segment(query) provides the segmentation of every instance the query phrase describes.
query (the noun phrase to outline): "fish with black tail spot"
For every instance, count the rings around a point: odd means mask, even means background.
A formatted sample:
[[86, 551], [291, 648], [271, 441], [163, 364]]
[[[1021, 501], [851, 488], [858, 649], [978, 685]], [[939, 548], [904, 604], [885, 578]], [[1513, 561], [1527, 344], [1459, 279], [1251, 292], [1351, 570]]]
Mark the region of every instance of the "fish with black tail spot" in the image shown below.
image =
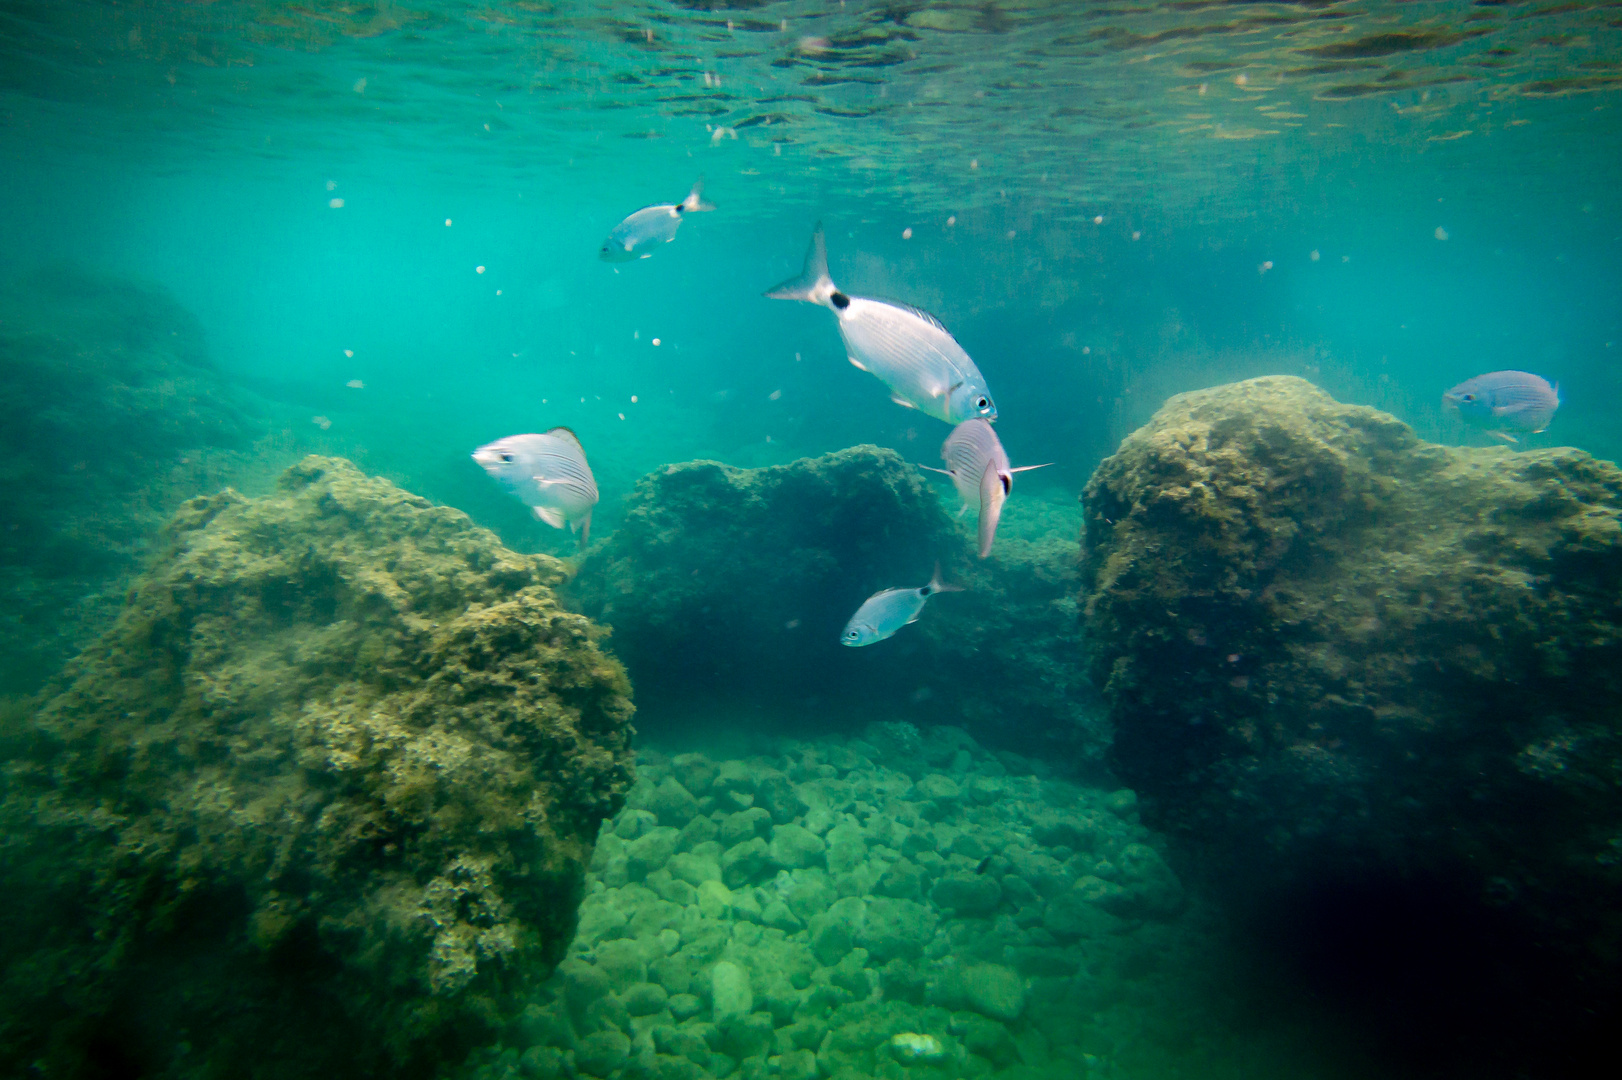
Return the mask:
[[850, 363], [876, 376], [890, 388], [894, 402], [953, 424], [972, 418], [993, 420], [998, 415], [983, 375], [963, 348], [935, 316], [906, 304], [849, 295], [838, 289], [829, 276], [824, 232], [817, 226], [800, 275], [782, 283], [765, 293], [768, 298], [795, 300], [824, 306], [835, 313]]
[[703, 177], [699, 177], [684, 200], [678, 203], [647, 206], [628, 216], [612, 229], [599, 251], [599, 257], [605, 261], [621, 262], [650, 257], [653, 244], [673, 241], [686, 213], [714, 211], [716, 207], [702, 198]]
[[946, 470], [923, 466], [930, 471], [941, 473], [951, 478], [964, 505], [978, 509], [978, 552], [981, 559], [989, 556], [1003, 505], [1010, 494], [1015, 473], [1046, 467], [1052, 463], [1034, 466], [1013, 467], [996, 433], [987, 421], [974, 417], [959, 424], [943, 444], [941, 455], [947, 466]]
[[942, 579], [940, 566], [937, 562], [930, 582], [923, 587], [886, 589], [870, 596], [850, 619], [841, 636], [842, 644], [851, 647], [861, 647], [889, 638], [904, 626], [917, 620], [927, 600], [936, 593], [962, 591], [962, 586], [946, 584]]

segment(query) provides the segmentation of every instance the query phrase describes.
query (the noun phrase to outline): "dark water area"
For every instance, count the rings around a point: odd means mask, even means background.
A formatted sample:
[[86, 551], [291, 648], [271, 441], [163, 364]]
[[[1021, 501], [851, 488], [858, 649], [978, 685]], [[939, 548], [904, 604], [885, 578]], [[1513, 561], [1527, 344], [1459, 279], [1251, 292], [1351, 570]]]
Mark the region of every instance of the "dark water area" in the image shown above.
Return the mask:
[[[1622, 424], [1622, 14], [1604, 2], [1075, 4], [1042, 0], [579, 0], [0, 0], [0, 817], [8, 890], [34, 898], [1, 925], [0, 1071], [40, 1076], [312, 1075], [883, 1078], [1577, 1076], [1618, 1021], [1622, 660]], [[951, 429], [849, 362], [832, 311], [763, 295], [796, 274], [819, 223], [837, 288], [927, 310], [974, 360], [996, 400], [996, 432], [1018, 472], [987, 558], [946, 477], [929, 474]], [[498, 438], [566, 426], [578, 435], [599, 492], [587, 544], [540, 521], [469, 456]], [[1548, 430], [1468, 425], [1441, 395], [1473, 375], [1529, 371], [1559, 388]], [[936, 562], [953, 585], [889, 641], [845, 649], [843, 623], [878, 589], [923, 586]], [[710, 203], [643, 258], [599, 259], [608, 231], [641, 206], [680, 202], [699, 177]]]

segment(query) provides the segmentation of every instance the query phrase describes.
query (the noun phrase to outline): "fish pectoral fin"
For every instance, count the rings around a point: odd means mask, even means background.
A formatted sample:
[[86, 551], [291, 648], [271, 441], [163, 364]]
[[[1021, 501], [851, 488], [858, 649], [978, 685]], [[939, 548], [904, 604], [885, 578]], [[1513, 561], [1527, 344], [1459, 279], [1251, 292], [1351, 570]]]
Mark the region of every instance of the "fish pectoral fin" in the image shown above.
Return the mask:
[[916, 404], [898, 395], [892, 394], [891, 399], [893, 402], [904, 407], [916, 409]]
[[918, 467], [921, 469], [934, 472], [951, 477], [951, 476], [955, 475], [949, 470], [928, 466], [919, 465]]
[[854, 366], [863, 371], [870, 371], [856, 356], [847, 354], [848, 361]]
[[532, 512], [537, 519], [555, 528], [563, 528], [566, 522], [563, 512], [554, 507], [532, 507]]
[[1050, 462], [1039, 465], [1017, 467], [1010, 469], [1011, 472], [1016, 473], [1038, 469], [1052, 466], [1057, 463]]

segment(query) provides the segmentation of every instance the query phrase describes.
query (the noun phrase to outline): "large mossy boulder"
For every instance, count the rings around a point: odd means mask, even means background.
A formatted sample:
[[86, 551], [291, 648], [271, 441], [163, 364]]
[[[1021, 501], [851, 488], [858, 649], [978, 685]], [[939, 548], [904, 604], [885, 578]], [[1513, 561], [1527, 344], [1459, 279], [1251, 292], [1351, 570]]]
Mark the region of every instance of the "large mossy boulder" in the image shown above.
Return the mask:
[[0, 694], [28, 694], [38, 689], [78, 647], [96, 636], [116, 612], [126, 583], [170, 513], [194, 492], [218, 487], [232, 463], [230, 451], [250, 442], [247, 420], [211, 362], [197, 320], [161, 288], [59, 267], [36, 272], [0, 285], [0, 513]]
[[1301, 379], [1275, 376], [1176, 396], [1099, 467], [1086, 490], [1087, 539], [1083, 592], [1092, 676], [1103, 687], [1117, 731], [1114, 764], [1143, 798], [1147, 816], [1229, 886], [1266, 888], [1305, 880], [1445, 882], [1462, 900], [1520, 921], [1539, 945], [1615, 973], [1615, 950], [1622, 933], [1622, 647], [1622, 469], [1574, 449], [1454, 449], [1422, 442], [1399, 420], [1373, 409], [1341, 405]]
[[544, 978], [569, 945], [598, 823], [621, 807], [631, 774], [629, 685], [619, 664], [595, 646], [596, 628], [554, 601], [563, 566], [549, 557], [513, 554], [457, 510], [436, 506], [337, 459], [308, 457], [284, 474], [275, 493], [252, 501], [229, 491], [185, 503], [170, 527], [168, 546], [134, 588], [115, 626], [69, 665], [35, 716], [8, 724], [0, 839], [6, 902], [0, 909], [0, 1058], [9, 1074], [39, 1059], [50, 1076], [427, 1076], [497, 1030], [524, 990]]
[[[567, 592], [590, 617], [613, 626], [615, 650], [632, 674], [644, 709], [741, 701], [761, 714], [810, 715], [827, 723], [865, 723], [877, 715], [966, 725], [993, 744], [1100, 749], [1105, 741], [1086, 713], [1083, 681], [1072, 662], [1079, 628], [1074, 597], [1075, 524], [1055, 526], [1031, 501], [1012, 501], [992, 558], [979, 561], [963, 526], [953, 521], [926, 475], [891, 450], [860, 446], [779, 466], [747, 469], [706, 461], [672, 464], [639, 480], [618, 531], [591, 552]], [[947, 579], [966, 591], [931, 598], [917, 624], [865, 649], [841, 646], [840, 631], [865, 598], [882, 588], [924, 585], [938, 560]]]

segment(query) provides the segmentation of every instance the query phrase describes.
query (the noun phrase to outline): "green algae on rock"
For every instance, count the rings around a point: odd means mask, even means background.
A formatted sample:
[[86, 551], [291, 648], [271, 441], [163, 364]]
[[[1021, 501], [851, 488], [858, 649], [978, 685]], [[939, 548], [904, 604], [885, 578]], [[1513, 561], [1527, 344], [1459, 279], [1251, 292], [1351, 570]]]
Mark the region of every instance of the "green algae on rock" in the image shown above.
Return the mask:
[[250, 438], [239, 404], [210, 361], [198, 321], [161, 288], [60, 267], [36, 272], [0, 286], [0, 488], [7, 494], [0, 501], [0, 693], [31, 694], [116, 614], [124, 579], [135, 571], [148, 543], [184, 497], [222, 485], [230, 449], [244, 447]]
[[1614, 899], [1622, 880], [1622, 730], [1622, 470], [1577, 450], [1452, 449], [1423, 442], [1395, 418], [1369, 408], [1341, 405], [1301, 379], [1274, 376], [1174, 397], [1097, 470], [1086, 490], [1085, 602], [1091, 669], [1111, 705], [1119, 773], [1143, 795], [1150, 820], [1227, 866], [1226, 877], [1258, 885], [1312, 872], [1437, 876], [1464, 882], [1481, 904], [1529, 917], [1546, 942], [1579, 951], [1614, 940], [1622, 929]]
[[596, 648], [594, 626], [555, 603], [561, 563], [509, 551], [457, 510], [435, 506], [339, 459], [308, 457], [285, 473], [275, 494], [252, 501], [229, 491], [187, 502], [171, 524], [168, 549], [137, 584], [116, 624], [68, 668], [19, 740], [26, 748], [5, 770], [4, 839], [9, 894], [33, 900], [6, 906], [4, 1056], [14, 1063], [44, 1056], [55, 1075], [72, 1075], [108, 1048], [143, 1076], [381, 1073], [423, 1077], [489, 1035], [523, 987], [547, 973], [568, 946], [598, 824], [620, 808], [631, 778], [629, 685], [619, 664]]
[[[721, 699], [941, 722], [959, 723], [1004, 745], [1051, 746], [1057, 739], [1080, 754], [1099, 753], [1106, 740], [1085, 707], [1084, 682], [1073, 664], [1079, 630], [1074, 601], [1075, 530], [1053, 536], [1052, 522], [1024, 502], [1009, 509], [1006, 534], [989, 560], [976, 560], [971, 542], [944, 512], [939, 495], [921, 473], [892, 450], [860, 446], [779, 466], [745, 470], [706, 460], [670, 465], [639, 480], [618, 531], [591, 552], [567, 592], [589, 616], [614, 627], [614, 647], [636, 680], [642, 706], [687, 700], [708, 708]], [[968, 588], [933, 603], [916, 625], [870, 649], [844, 649], [838, 632], [864, 599], [881, 588], [925, 583], [937, 559], [947, 580]]]

